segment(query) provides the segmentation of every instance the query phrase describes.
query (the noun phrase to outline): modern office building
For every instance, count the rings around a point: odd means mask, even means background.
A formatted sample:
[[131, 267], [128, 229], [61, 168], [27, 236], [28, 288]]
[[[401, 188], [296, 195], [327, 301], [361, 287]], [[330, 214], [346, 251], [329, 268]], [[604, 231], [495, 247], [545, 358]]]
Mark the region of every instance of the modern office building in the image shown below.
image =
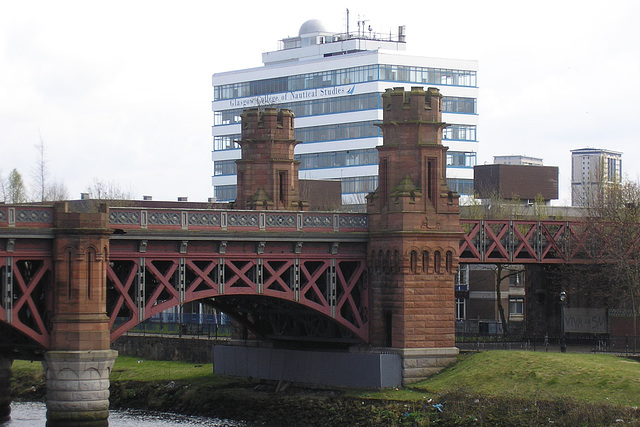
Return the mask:
[[461, 194], [473, 194], [473, 167], [476, 163], [478, 112], [477, 61], [433, 58], [406, 55], [405, 27], [399, 27], [397, 34], [380, 35], [367, 30], [359, 24], [357, 32], [338, 33], [327, 31], [319, 20], [309, 20], [300, 27], [299, 35], [281, 40], [278, 50], [262, 53], [262, 67], [213, 74], [214, 99], [212, 105], [214, 115], [213, 136], [213, 178], [214, 196], [219, 202], [236, 199], [236, 161], [241, 155], [236, 141], [240, 138], [240, 114], [246, 108], [266, 106], [291, 109], [295, 115], [296, 140], [302, 141], [295, 149], [301, 179], [341, 180], [343, 202], [347, 204], [364, 203], [366, 194], [377, 189], [378, 155], [375, 147], [382, 144], [381, 130], [375, 125], [382, 120], [381, 92], [393, 87], [438, 87], [443, 95], [443, 120], [451, 125], [444, 130], [445, 145], [449, 147], [447, 158], [447, 176], [451, 189]]
[[477, 198], [482, 199], [500, 198], [506, 200], [518, 200], [525, 204], [533, 203], [536, 199], [541, 199], [547, 204], [552, 200], [558, 199], [558, 179], [559, 171], [558, 167], [544, 166], [535, 166], [524, 164], [495, 164], [491, 165], [479, 165], [474, 168], [474, 187]]
[[598, 201], [602, 193], [603, 186], [621, 181], [622, 177], [622, 153], [609, 150], [589, 148], [571, 150], [572, 158], [571, 184], [572, 196], [572, 206], [591, 206]]
[[494, 156], [494, 164], [499, 164], [522, 165], [539, 166], [543, 166], [543, 159], [539, 158], [532, 157], [520, 155], [506, 155], [504, 156]]

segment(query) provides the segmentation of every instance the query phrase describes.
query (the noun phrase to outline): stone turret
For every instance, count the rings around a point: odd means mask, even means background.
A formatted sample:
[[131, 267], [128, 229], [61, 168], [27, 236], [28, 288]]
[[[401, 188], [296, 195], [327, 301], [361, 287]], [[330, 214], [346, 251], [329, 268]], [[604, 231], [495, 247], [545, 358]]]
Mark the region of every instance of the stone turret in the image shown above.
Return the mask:
[[234, 205], [240, 209], [249, 209], [262, 210], [271, 209], [294, 210], [306, 210], [308, 204], [300, 199], [299, 190], [298, 172], [299, 162], [294, 159], [294, 148], [300, 141], [295, 141], [294, 128], [294, 115], [290, 110], [284, 109], [278, 111], [273, 108], [267, 108], [262, 111], [256, 108], [248, 110], [242, 113], [242, 136], [239, 142], [242, 149], [242, 157], [237, 162], [237, 198]]
[[[432, 228], [433, 224], [429, 224], [428, 216], [437, 215], [440, 223], [450, 217], [458, 218], [458, 195], [449, 190], [446, 180], [446, 152], [448, 148], [442, 145], [442, 130], [448, 125], [442, 121], [442, 96], [437, 88], [429, 88], [426, 92], [421, 88], [412, 88], [410, 92], [406, 92], [401, 88], [387, 90], [383, 95], [384, 121], [378, 126], [383, 130], [384, 143], [379, 148], [379, 188], [368, 196], [368, 212], [381, 215], [371, 219], [383, 221], [373, 225], [377, 228], [392, 229], [422, 228], [427, 220], [426, 228]], [[457, 229], [458, 225], [455, 218], [452, 228]], [[406, 222], [409, 217], [415, 222], [410, 224]]]
[[383, 132], [384, 142], [379, 148], [379, 188], [367, 197], [370, 237], [368, 250], [372, 298], [371, 334], [374, 345], [390, 347], [403, 357], [403, 382], [408, 383], [421, 379], [441, 368], [456, 357], [454, 319], [454, 278], [458, 263], [458, 251], [461, 232], [459, 221], [458, 195], [450, 191], [446, 182], [446, 147], [442, 145], [442, 129], [448, 126], [442, 120], [442, 96], [436, 88], [413, 88], [408, 92], [401, 88], [393, 88], [383, 94], [383, 122], [379, 125]]

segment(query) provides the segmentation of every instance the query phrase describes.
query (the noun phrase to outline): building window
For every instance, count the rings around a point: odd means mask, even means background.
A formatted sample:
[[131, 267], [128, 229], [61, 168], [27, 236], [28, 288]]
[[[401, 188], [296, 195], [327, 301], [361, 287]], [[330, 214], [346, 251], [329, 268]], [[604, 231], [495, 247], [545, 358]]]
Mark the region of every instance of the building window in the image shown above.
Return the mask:
[[376, 121], [367, 121], [363, 122], [335, 124], [321, 126], [302, 128], [296, 129], [296, 138], [304, 143], [308, 143], [339, 140], [352, 139], [371, 137], [376, 137], [380, 136], [380, 129], [375, 125]]
[[469, 266], [470, 265], [466, 264], [459, 265], [455, 279], [455, 291], [467, 291], [469, 284]]
[[422, 254], [422, 273], [428, 273], [429, 259], [429, 252], [425, 251], [423, 251]]
[[524, 282], [523, 279], [523, 272], [518, 272], [509, 276], [509, 286], [522, 286]]
[[[359, 83], [378, 80], [445, 85], [472, 87], [477, 87], [477, 72], [473, 70], [461, 70], [437, 68], [379, 64], [354, 67], [259, 80], [227, 84], [214, 86], [214, 101], [247, 97], [334, 86], [348, 83]], [[268, 97], [263, 98], [262, 103], [269, 103]], [[243, 107], [251, 107], [253, 104], [248, 104]]]
[[476, 162], [477, 156], [475, 152], [453, 152], [449, 151], [446, 156], [446, 160], [447, 166], [460, 167], [465, 167], [470, 168], [475, 166]]
[[477, 127], [474, 125], [470, 125], [454, 124], [443, 129], [442, 135], [443, 139], [450, 140], [473, 141], [477, 141], [476, 134]]
[[227, 175], [234, 175], [237, 173], [237, 169], [236, 160], [218, 160], [214, 162], [214, 176]]
[[378, 150], [373, 148], [369, 149], [338, 151], [295, 155], [295, 160], [300, 162], [299, 170], [322, 169], [327, 168], [351, 166], [374, 165], [378, 165]]
[[434, 273], [436, 274], [440, 274], [441, 272], [441, 254], [439, 251], [435, 251], [434, 254]]
[[239, 149], [240, 145], [236, 141], [241, 139], [241, 135], [237, 134], [232, 135], [223, 135], [214, 137], [214, 151], [220, 151], [234, 149]]
[[509, 301], [509, 316], [510, 318], [515, 317], [520, 317], [524, 316], [524, 298], [510, 298]]
[[462, 179], [454, 178], [452, 179], [447, 179], [447, 183], [450, 190], [463, 195], [473, 195], [474, 191], [473, 184], [473, 180], [469, 179]]
[[411, 251], [410, 256], [410, 270], [412, 274], [416, 274], [417, 272], [417, 252], [415, 251]]
[[218, 201], [232, 201], [236, 199], [237, 195], [237, 185], [224, 185], [220, 186], [214, 186], [215, 196]]
[[447, 97], [443, 97], [443, 112], [448, 113], [475, 114], [476, 114], [476, 98]]
[[378, 176], [365, 176], [361, 177], [341, 178], [342, 190], [342, 194], [367, 193], [375, 191], [378, 185]]
[[393, 273], [399, 273], [400, 271], [400, 259], [398, 250], [394, 250], [393, 259]]
[[466, 317], [466, 300], [463, 298], [457, 298], [455, 299], [456, 309], [456, 320], [464, 320]]
[[391, 253], [388, 249], [386, 253], [385, 266], [385, 273], [391, 274], [392, 272], [392, 262]]
[[[296, 118], [329, 114], [377, 109], [380, 103], [380, 93], [371, 93], [341, 97], [319, 99], [296, 102], [274, 103], [269, 105], [279, 108], [285, 108], [291, 110]], [[241, 123], [241, 113], [248, 107], [259, 107], [257, 101], [241, 108], [218, 111], [214, 111], [214, 126]]]

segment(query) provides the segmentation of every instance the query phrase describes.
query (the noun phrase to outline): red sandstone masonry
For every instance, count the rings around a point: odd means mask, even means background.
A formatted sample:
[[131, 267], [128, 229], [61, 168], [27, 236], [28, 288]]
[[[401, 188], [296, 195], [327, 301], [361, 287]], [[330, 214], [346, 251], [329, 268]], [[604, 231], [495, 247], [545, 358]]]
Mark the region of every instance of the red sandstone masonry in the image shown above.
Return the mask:
[[238, 192], [237, 190], [236, 208], [261, 210], [272, 209], [297, 210], [304, 210], [308, 209], [308, 204], [300, 199], [298, 174], [299, 162], [294, 159], [294, 147], [301, 141], [296, 141], [294, 135], [294, 115], [290, 110], [284, 109], [277, 111], [273, 108], [266, 108], [262, 111], [256, 108], [248, 110], [242, 113], [242, 137], [240, 143], [242, 150], [241, 160], [237, 160]]
[[101, 206], [97, 212], [69, 212], [67, 203], [57, 203], [54, 208], [54, 228], [55, 236], [54, 245], [55, 275], [52, 314], [51, 350], [75, 351], [84, 350], [106, 350], [110, 348], [110, 337], [106, 312], [106, 260], [109, 255], [105, 252], [109, 244], [110, 231], [106, 206]]
[[[368, 199], [370, 241], [368, 249], [371, 275], [372, 344], [402, 348], [454, 347], [454, 274], [458, 264], [458, 251], [460, 235], [458, 197], [446, 187], [446, 148], [442, 144], [441, 130], [447, 125], [441, 121], [442, 97], [437, 89], [412, 88], [410, 92], [399, 89], [388, 90], [383, 96], [384, 116], [381, 127], [385, 141], [379, 148], [379, 187]], [[384, 333], [391, 326], [391, 343], [386, 342]], [[423, 253], [429, 255], [423, 263]]]

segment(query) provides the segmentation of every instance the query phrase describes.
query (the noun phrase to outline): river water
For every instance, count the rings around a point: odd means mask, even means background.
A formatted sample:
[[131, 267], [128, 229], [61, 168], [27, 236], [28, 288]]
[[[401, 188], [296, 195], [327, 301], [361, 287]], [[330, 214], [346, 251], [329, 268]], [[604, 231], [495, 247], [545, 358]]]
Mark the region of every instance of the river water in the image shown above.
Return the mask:
[[[245, 426], [249, 425], [235, 421], [225, 420], [210, 418], [189, 416], [167, 413], [133, 410], [127, 410], [123, 411], [115, 410], [111, 410], [109, 418], [109, 427], [180, 427], [195, 426], [228, 427]], [[0, 423], [0, 427], [34, 427], [45, 426], [46, 420], [46, 407], [44, 403], [36, 402], [12, 402], [11, 420], [5, 423]]]

